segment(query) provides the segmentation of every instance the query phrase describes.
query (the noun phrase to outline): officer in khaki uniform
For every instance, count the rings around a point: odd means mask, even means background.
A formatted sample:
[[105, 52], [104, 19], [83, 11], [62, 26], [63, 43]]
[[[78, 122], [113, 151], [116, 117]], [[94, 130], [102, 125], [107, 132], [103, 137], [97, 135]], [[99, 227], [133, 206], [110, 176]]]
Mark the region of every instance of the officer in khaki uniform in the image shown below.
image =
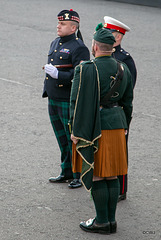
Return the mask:
[[[106, 28], [110, 30], [114, 36], [116, 41], [114, 45], [113, 52], [112, 56], [116, 59], [125, 63], [128, 67], [132, 76], [133, 88], [134, 89], [136, 83], [137, 73], [136, 66], [134, 61], [131, 55], [121, 47], [121, 44], [125, 33], [130, 31], [130, 29], [128, 26], [121, 22], [111, 17], [107, 16], [105, 16], [104, 19], [104, 28]], [[127, 196], [127, 195], [128, 175], [125, 175], [121, 176], [117, 176], [119, 177], [120, 185], [120, 192], [119, 201], [121, 200], [125, 200]], [[128, 146], [128, 138], [129, 128], [126, 136], [127, 148]]]
[[74, 73], [74, 68], [83, 60], [89, 60], [90, 56], [88, 49], [83, 42], [79, 27], [80, 18], [77, 12], [71, 9], [69, 10], [63, 10], [57, 15], [58, 19], [57, 32], [58, 36], [51, 44], [50, 49], [48, 55], [48, 63], [44, 67], [46, 75], [44, 83], [43, 97], [48, 97], [48, 107], [50, 119], [56, 137], [60, 148], [61, 154], [61, 171], [59, 177], [52, 177], [48, 180], [53, 183], [58, 183], [66, 181], [75, 178], [69, 185], [70, 188], [76, 188], [81, 186], [80, 177], [80, 173], [75, 173], [73, 176], [71, 162], [72, 147], [69, 130], [68, 124], [69, 118], [69, 106], [71, 86]]

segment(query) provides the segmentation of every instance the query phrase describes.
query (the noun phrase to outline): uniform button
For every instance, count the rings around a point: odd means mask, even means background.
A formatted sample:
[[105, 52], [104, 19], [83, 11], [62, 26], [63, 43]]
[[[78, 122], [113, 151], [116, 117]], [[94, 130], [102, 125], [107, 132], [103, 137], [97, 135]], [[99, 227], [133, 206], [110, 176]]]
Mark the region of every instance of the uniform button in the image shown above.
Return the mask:
[[59, 43], [59, 45], [62, 45], [62, 43]]
[[57, 52], [57, 50], [54, 50], [54, 52]]
[[122, 48], [120, 51], [121, 52], [123, 52]]
[[59, 85], [59, 87], [63, 87], [63, 85]]
[[53, 59], [50, 60], [53, 61]]
[[127, 57], [129, 54], [130, 53], [126, 53]]
[[48, 77], [46, 77], [46, 80], [48, 80]]
[[78, 40], [78, 38], [75, 39]]
[[112, 51], [114, 53], [116, 50], [114, 47]]
[[60, 56], [60, 59], [62, 59], [62, 56]]

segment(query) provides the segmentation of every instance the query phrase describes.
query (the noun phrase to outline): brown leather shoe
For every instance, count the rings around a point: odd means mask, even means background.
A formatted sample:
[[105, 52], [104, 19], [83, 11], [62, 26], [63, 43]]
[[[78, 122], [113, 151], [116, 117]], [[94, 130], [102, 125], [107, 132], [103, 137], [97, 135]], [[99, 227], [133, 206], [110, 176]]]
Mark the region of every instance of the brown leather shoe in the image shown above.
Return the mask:
[[95, 218], [93, 219], [89, 219], [88, 221], [84, 221], [80, 223], [80, 228], [85, 231], [93, 233], [108, 234], [110, 234], [110, 225], [109, 221], [108, 223], [103, 223], [101, 224], [97, 223]]

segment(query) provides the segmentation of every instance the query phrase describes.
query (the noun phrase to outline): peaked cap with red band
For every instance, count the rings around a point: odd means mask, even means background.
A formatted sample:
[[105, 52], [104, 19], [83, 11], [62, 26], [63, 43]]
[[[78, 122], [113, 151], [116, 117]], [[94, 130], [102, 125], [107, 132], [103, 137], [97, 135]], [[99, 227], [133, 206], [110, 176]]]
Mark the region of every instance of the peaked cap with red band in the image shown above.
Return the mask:
[[123, 34], [125, 34], [126, 30], [127, 32], [130, 31], [130, 28], [126, 25], [123, 23], [111, 17], [107, 16], [104, 17], [104, 23], [105, 21], [104, 26], [104, 28], [110, 29], [111, 31], [115, 31], [119, 32]]
[[80, 18], [77, 12], [76, 11], [72, 11], [74, 10], [72, 9], [68, 10], [62, 10], [57, 16], [59, 21], [74, 21], [79, 23], [80, 22]]

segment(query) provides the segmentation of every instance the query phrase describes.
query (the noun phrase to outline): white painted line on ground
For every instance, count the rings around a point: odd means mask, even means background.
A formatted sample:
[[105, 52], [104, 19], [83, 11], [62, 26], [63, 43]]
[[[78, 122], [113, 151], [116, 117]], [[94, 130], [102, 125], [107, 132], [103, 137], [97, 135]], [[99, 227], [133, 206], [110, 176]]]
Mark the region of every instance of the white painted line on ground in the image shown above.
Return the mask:
[[3, 78], [0, 78], [0, 80], [12, 83], [25, 86], [28, 87], [33, 87], [33, 86], [25, 84], [11, 80]]

